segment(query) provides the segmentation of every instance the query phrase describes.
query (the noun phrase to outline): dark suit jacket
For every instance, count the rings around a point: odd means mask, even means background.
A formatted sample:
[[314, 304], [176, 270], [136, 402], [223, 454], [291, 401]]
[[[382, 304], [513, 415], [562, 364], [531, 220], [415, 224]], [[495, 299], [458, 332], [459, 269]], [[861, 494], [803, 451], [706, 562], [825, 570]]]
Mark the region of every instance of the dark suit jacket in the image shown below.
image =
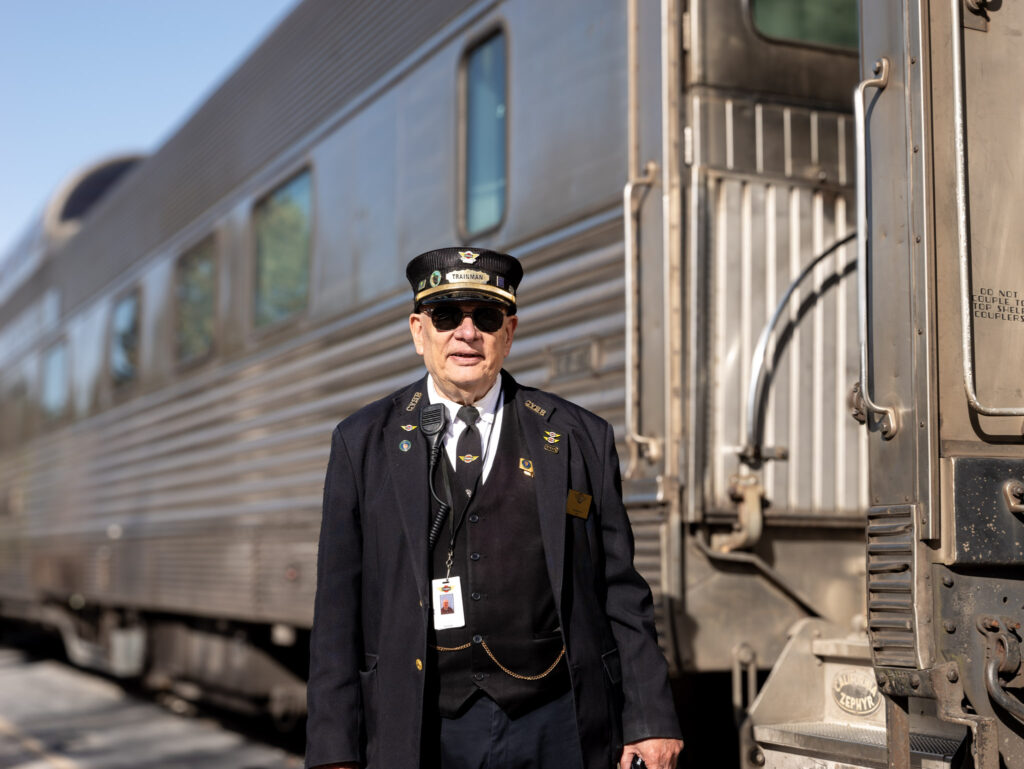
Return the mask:
[[[414, 769], [419, 765], [430, 608], [427, 533], [430, 508], [427, 445], [419, 429], [405, 431], [402, 426], [419, 425], [419, 410], [428, 403], [426, 378], [353, 414], [335, 428], [325, 486], [308, 691], [307, 766], [357, 760], [369, 768]], [[619, 468], [611, 425], [599, 417], [552, 394], [521, 386], [503, 371], [505, 400], [514, 402], [533, 464], [545, 558], [566, 644], [581, 742], [588, 769], [613, 767], [624, 743], [647, 737], [679, 737], [679, 727], [668, 686], [665, 661], [657, 647], [649, 588], [633, 567], [633, 537], [622, 502]], [[594, 497], [586, 519], [566, 514], [569, 489]], [[560, 434], [557, 445], [545, 442], [545, 430]], [[412, 444], [406, 452], [399, 447], [406, 439]]]

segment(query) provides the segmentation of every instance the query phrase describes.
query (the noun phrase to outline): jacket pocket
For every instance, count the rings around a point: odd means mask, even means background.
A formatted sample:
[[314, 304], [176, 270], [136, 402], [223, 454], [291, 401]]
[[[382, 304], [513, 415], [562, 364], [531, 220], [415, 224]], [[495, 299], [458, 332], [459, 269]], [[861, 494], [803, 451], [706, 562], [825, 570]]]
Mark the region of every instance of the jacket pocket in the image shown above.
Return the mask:
[[621, 660], [617, 648], [602, 654], [602, 661], [606, 672], [612, 684], [617, 686], [621, 684], [622, 678]]

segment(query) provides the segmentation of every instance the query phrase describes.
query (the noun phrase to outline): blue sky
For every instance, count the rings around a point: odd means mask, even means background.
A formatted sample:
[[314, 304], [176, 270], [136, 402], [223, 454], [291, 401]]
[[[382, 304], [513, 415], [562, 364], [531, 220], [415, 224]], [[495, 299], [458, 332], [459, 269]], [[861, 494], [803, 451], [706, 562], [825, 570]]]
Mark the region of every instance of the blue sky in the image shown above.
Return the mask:
[[297, 0], [181, 0], [158, 2], [151, 0], [0, 0], [0, 256], [4, 255], [52, 193], [74, 171], [101, 158], [124, 152], [150, 151], [158, 147], [295, 5]]

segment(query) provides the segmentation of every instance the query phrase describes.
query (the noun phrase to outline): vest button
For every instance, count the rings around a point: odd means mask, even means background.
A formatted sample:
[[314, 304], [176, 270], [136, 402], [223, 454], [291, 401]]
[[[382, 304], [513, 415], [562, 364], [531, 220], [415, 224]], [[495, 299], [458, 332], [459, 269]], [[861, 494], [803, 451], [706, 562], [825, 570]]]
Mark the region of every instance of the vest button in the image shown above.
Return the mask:
[[472, 514], [468, 517], [469, 522], [474, 523], [478, 522], [479, 521], [479, 517], [476, 513]]
[[473, 644], [474, 643], [478, 644], [482, 643], [482, 636], [478, 634], [477, 634], [472, 637]]
[[478, 592], [473, 592], [470, 597], [474, 600], [480, 600], [482, 595]]
[[480, 554], [476, 552], [470, 554], [470, 559], [474, 561], [476, 561], [480, 559]]
[[475, 673], [473, 676], [474, 680], [478, 681], [482, 681], [485, 677], [485, 674], [481, 673]]

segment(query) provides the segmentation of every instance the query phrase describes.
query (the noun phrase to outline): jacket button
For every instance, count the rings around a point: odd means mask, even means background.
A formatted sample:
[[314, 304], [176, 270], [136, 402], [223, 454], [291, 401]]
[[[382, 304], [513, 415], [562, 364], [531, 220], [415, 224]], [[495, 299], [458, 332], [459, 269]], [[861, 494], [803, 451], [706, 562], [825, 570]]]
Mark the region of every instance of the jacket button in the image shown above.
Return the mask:
[[482, 643], [482, 636], [478, 634], [477, 634], [472, 637], [473, 644], [474, 643], [478, 644]]
[[476, 561], [480, 559], [480, 554], [476, 552], [470, 554], [470, 559], [474, 561]]
[[418, 658], [415, 660], [415, 664], [417, 671], [422, 671], [423, 669], [423, 663], [421, 659]]
[[468, 517], [469, 522], [474, 523], [478, 522], [479, 521], [479, 517], [476, 513], [472, 514]]
[[478, 681], [482, 681], [485, 677], [485, 674], [481, 673], [475, 673], [473, 676], [474, 680]]
[[478, 592], [473, 592], [470, 597], [474, 600], [480, 600], [482, 595]]

